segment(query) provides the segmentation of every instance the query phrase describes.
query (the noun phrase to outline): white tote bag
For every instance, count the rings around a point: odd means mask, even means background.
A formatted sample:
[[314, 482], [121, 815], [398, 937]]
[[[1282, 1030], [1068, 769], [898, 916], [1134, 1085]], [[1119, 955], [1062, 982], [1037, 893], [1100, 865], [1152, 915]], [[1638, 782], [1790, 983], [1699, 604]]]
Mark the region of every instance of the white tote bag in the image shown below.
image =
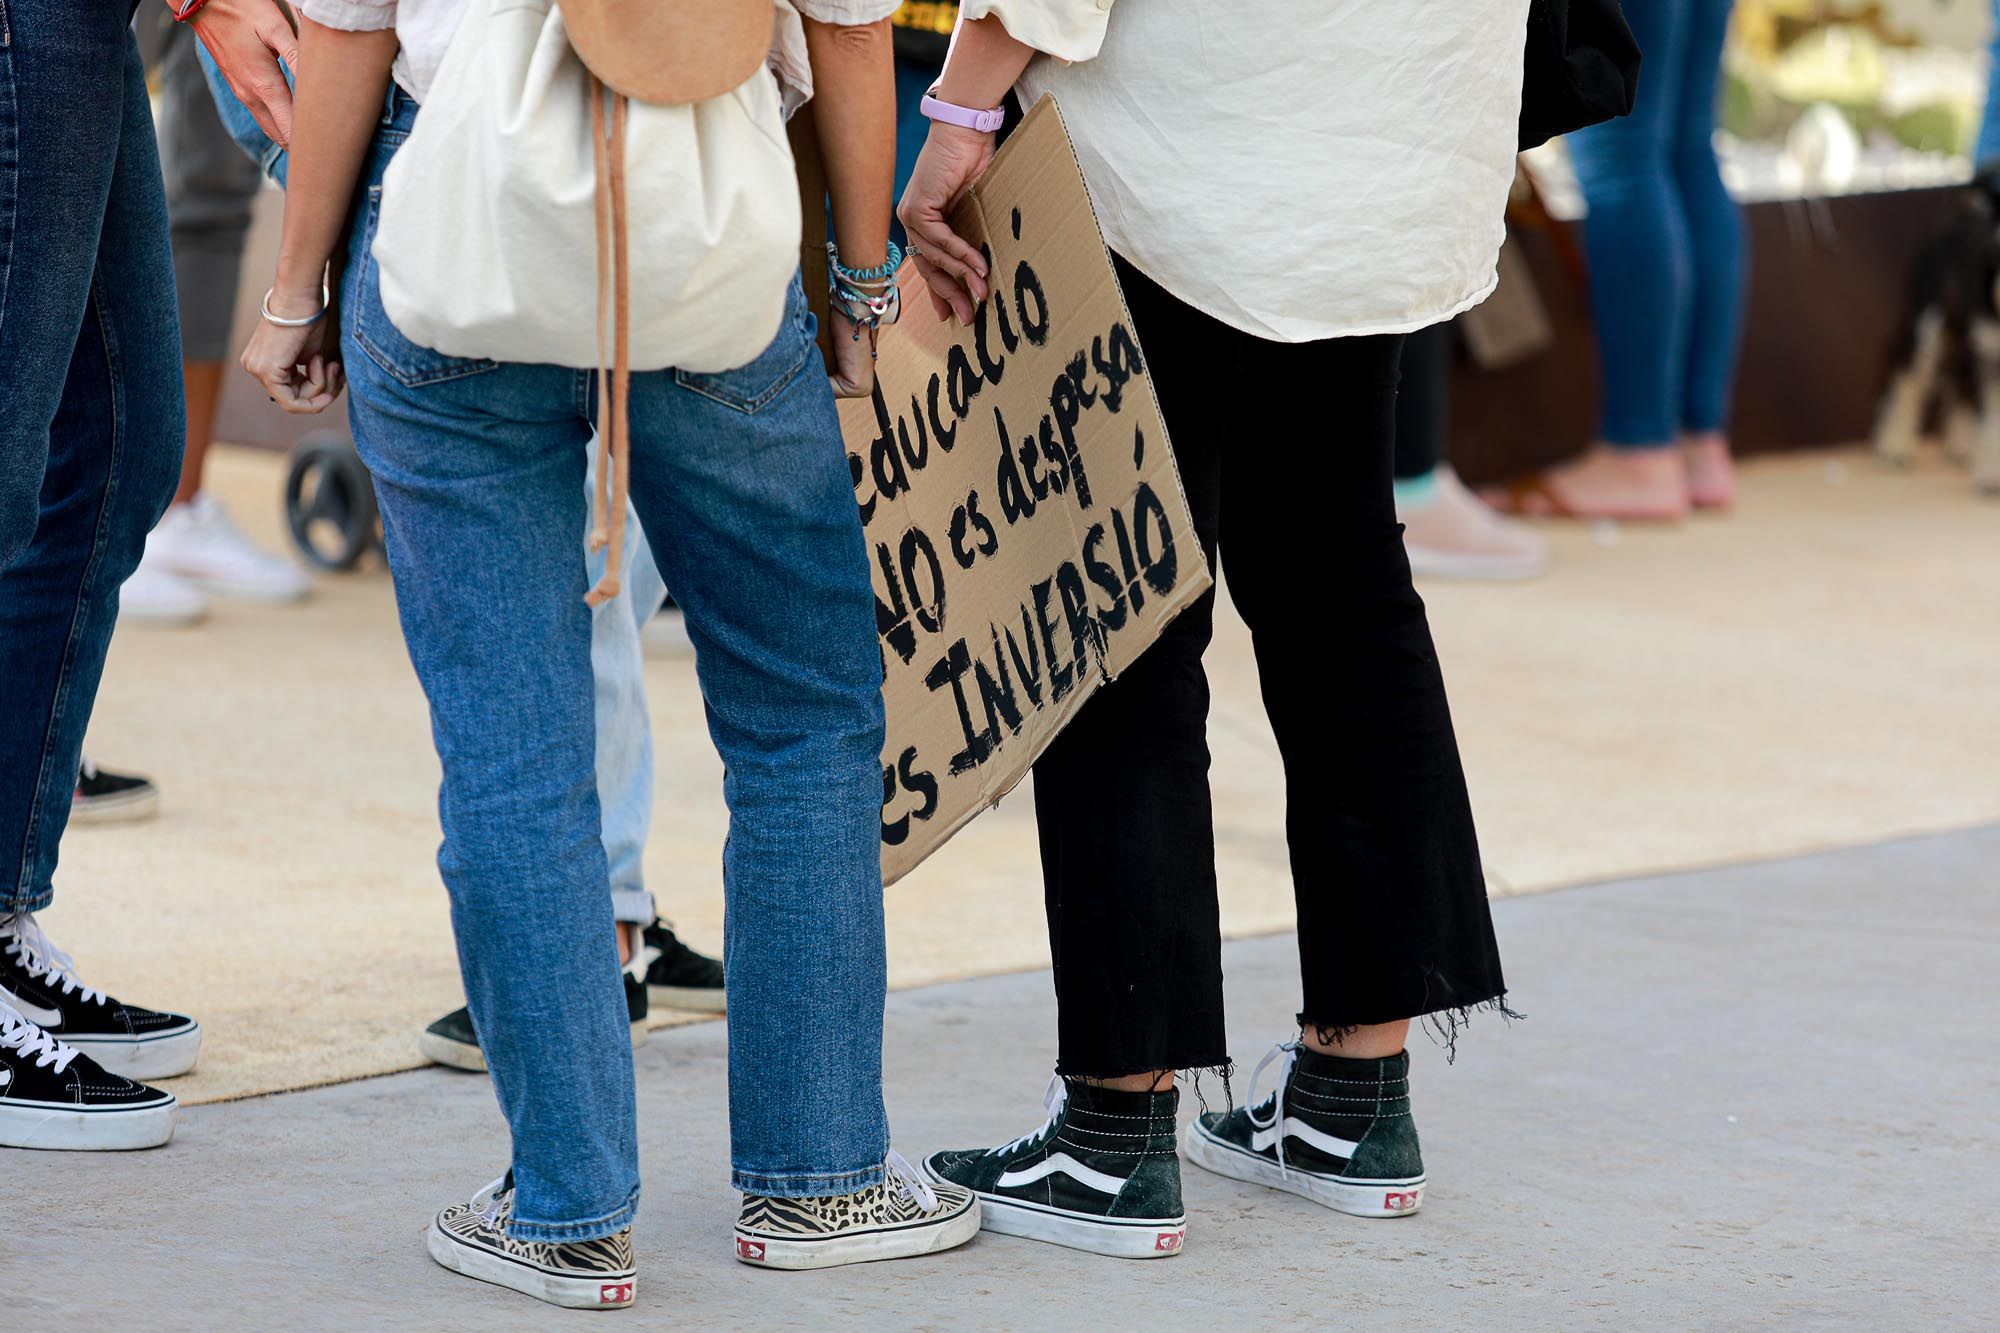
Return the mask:
[[[385, 312], [406, 338], [449, 355], [592, 368], [604, 365], [599, 302], [597, 188], [591, 75], [574, 51], [552, 0], [472, 0], [409, 137], [386, 170], [374, 253]], [[774, 77], [761, 65], [747, 81], [723, 95], [676, 107], [631, 101], [625, 128], [626, 285], [632, 298], [626, 352], [631, 370], [723, 371], [751, 362], [775, 337], [799, 254], [801, 220], [797, 182]]]

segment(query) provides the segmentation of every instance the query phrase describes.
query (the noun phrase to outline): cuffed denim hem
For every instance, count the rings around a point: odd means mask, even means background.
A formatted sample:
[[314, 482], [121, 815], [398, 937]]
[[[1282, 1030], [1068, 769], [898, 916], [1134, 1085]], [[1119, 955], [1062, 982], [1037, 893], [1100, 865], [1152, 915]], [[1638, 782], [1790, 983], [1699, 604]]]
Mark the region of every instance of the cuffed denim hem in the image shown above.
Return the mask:
[[1613, 448], [1622, 451], [1638, 452], [1673, 447], [1678, 443], [1678, 429], [1670, 425], [1656, 431], [1655, 425], [1649, 424], [1642, 429], [1635, 430], [1606, 423], [1601, 432], [1602, 439]]
[[881, 1183], [885, 1177], [883, 1165], [878, 1163], [870, 1167], [849, 1172], [765, 1174], [732, 1169], [732, 1185], [741, 1192], [761, 1197], [806, 1198], [851, 1194]]
[[613, 1212], [600, 1218], [568, 1223], [543, 1223], [524, 1220], [517, 1215], [508, 1219], [507, 1234], [517, 1240], [550, 1243], [586, 1241], [613, 1235], [630, 1226], [635, 1218], [640, 1189], [635, 1187], [625, 1204]]
[[49, 906], [53, 899], [53, 890], [51, 886], [34, 893], [17, 894], [0, 900], [0, 916], [41, 911]]
[[617, 922], [651, 925], [657, 916], [657, 909], [652, 893], [642, 888], [612, 888], [611, 901], [614, 917]]

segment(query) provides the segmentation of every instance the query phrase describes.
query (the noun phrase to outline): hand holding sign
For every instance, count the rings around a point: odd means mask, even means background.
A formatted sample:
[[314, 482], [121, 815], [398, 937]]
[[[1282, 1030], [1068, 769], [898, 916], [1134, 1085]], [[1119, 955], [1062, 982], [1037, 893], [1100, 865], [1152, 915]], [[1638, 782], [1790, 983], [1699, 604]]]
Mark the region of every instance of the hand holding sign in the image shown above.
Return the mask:
[[912, 242], [911, 250], [938, 319], [954, 314], [966, 325], [973, 320], [975, 304], [987, 296], [988, 265], [983, 255], [952, 228], [949, 214], [994, 157], [994, 135], [941, 123], [933, 124], [897, 211]]
[[894, 881], [1012, 787], [1087, 699], [1149, 646], [1175, 614], [1211, 586], [1146, 368], [1056, 105], [1044, 98], [977, 180], [960, 180], [973, 158], [931, 155], [932, 176], [904, 199], [904, 216], [950, 238], [967, 289], [942, 261], [904, 278], [905, 299], [935, 280], [934, 309], [959, 314], [957, 325], [907, 319], [882, 345], [874, 395], [840, 403], [843, 432], [872, 563], [888, 722], [881, 822], [885, 879]]

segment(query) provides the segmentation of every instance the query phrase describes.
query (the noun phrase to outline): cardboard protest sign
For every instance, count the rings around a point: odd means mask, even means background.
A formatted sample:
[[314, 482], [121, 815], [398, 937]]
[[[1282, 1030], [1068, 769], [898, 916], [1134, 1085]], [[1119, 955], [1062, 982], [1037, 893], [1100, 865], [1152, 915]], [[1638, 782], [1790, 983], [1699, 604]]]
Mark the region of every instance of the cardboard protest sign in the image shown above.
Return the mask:
[[913, 266], [904, 274], [904, 319], [882, 338], [873, 398], [841, 402], [842, 425], [872, 561], [888, 718], [882, 823], [884, 880], [898, 879], [1019, 782], [1048, 743], [1094, 692], [1138, 657], [1171, 619], [1211, 585], [1144, 361], [1059, 113], [1046, 96], [1025, 119], [957, 209], [954, 226], [990, 254], [991, 292], [970, 327], [935, 321]]

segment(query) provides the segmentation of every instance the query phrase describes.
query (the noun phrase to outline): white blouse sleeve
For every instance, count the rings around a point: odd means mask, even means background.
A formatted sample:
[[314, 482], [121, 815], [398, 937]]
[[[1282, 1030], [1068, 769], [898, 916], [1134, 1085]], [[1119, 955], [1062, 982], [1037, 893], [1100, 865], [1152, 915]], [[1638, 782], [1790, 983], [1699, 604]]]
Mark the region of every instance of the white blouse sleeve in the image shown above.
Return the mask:
[[804, 17], [821, 23], [850, 26], [873, 24], [891, 16], [903, 0], [790, 0], [794, 7]]
[[962, 0], [961, 17], [967, 22], [991, 16], [998, 17], [1010, 35], [1019, 41], [1067, 62], [1087, 61], [1097, 56], [1103, 40], [1113, 0]]
[[346, 31], [379, 31], [394, 28], [397, 19], [398, 0], [295, 0], [295, 7], [300, 14], [325, 27]]

